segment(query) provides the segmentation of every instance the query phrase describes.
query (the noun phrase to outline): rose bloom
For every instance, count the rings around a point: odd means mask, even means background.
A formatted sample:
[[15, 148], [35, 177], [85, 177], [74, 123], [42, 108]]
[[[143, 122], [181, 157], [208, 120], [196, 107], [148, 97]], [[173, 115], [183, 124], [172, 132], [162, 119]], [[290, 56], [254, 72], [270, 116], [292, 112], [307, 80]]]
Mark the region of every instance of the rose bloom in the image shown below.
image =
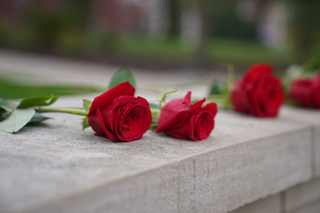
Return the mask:
[[108, 138], [114, 141], [130, 141], [140, 139], [144, 133], [148, 130], [151, 124], [152, 120], [151, 112], [149, 107], [149, 103], [142, 97], [134, 97], [135, 89], [129, 82], [123, 82], [99, 96], [95, 98], [89, 110], [88, 117], [89, 124], [96, 133], [96, 135]]
[[317, 75], [317, 76], [312, 79], [301, 79], [293, 81], [290, 87], [289, 94], [290, 98], [291, 98], [299, 105], [305, 107], [309, 107], [316, 108], [320, 109], [320, 74]]
[[214, 127], [214, 118], [217, 112], [217, 105], [214, 103], [210, 103], [203, 107], [201, 106], [205, 101], [205, 97], [203, 100], [199, 101], [194, 104], [191, 104], [191, 92], [188, 92], [185, 98], [177, 99], [171, 101], [162, 108], [159, 118], [158, 122], [158, 126], [156, 130], [157, 133], [164, 132], [176, 138], [180, 139], [197, 141], [205, 139], [209, 136]]
[[268, 117], [273, 117], [277, 116], [279, 109], [283, 102], [284, 96], [283, 94], [280, 80], [276, 77], [272, 75], [273, 68], [269, 64], [263, 63], [259, 63], [250, 67], [248, 71], [245, 74], [242, 80], [236, 82], [232, 91], [231, 96], [231, 102], [234, 107], [236, 111], [250, 114], [255, 116], [267, 118]]

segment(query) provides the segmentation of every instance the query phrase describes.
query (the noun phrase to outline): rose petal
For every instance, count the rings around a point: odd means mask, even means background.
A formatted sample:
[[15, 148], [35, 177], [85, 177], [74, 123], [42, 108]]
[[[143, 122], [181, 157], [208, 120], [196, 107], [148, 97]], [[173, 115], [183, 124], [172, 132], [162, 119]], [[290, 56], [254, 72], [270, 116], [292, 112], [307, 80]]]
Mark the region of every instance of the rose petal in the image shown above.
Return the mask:
[[246, 82], [256, 82], [258, 78], [262, 78], [260, 77], [271, 75], [273, 68], [273, 67], [266, 63], [259, 63], [252, 65], [245, 74], [243, 78], [243, 81]]
[[162, 109], [158, 120], [158, 124], [162, 124], [167, 121], [174, 115], [178, 113], [183, 111], [187, 111], [191, 110], [190, 98], [191, 92], [187, 92], [189, 93], [184, 98], [173, 100], [166, 104]]
[[200, 109], [201, 109], [202, 104], [205, 102], [206, 98], [203, 99], [199, 101], [198, 101], [191, 106], [192, 110], [197, 111]]
[[164, 131], [165, 133], [173, 136], [180, 139], [192, 140], [195, 138], [193, 137], [194, 133], [193, 125], [194, 119], [195, 114], [191, 114], [191, 116], [188, 116], [187, 119], [182, 119], [179, 125], [175, 125], [171, 126], [166, 130]]
[[212, 115], [210, 111], [206, 110], [202, 110], [202, 111], [198, 113], [195, 117], [194, 136], [194, 140], [202, 140], [207, 138], [210, 134], [214, 127], [214, 120]]
[[98, 134], [101, 135], [105, 135], [104, 131], [100, 122], [100, 120], [97, 114], [97, 110], [93, 111], [95, 112], [92, 112], [90, 117], [88, 117], [88, 120], [89, 124], [94, 131]]
[[119, 84], [106, 92], [95, 98], [89, 111], [88, 115], [90, 115], [98, 106], [102, 106], [108, 103], [113, 101], [117, 97], [126, 95], [129, 96], [134, 96], [135, 90], [135, 89], [128, 81]]
[[156, 130], [156, 133], [159, 133], [164, 131], [169, 128], [174, 127], [178, 124], [182, 125], [181, 124], [186, 120], [190, 118], [190, 116], [194, 114], [194, 112], [190, 110], [184, 110], [186, 111], [182, 111], [175, 114], [170, 114], [167, 119], [163, 120], [162, 119], [160, 123], [161, 114], [164, 112], [162, 110], [160, 116], [158, 124], [158, 126]]
[[249, 100], [247, 91], [245, 90], [243, 82], [239, 81], [235, 83], [235, 84], [231, 94], [231, 101], [236, 111], [247, 113], [249, 112], [250, 108], [250, 102]]
[[104, 132], [109, 139], [113, 141], [118, 141], [120, 140], [116, 137], [106, 128], [104, 120], [102, 116], [102, 114], [99, 107], [98, 109], [97, 107], [97, 114], [99, 118], [100, 122], [103, 125], [101, 125], [104, 131]]
[[186, 110], [190, 110], [191, 108], [190, 100], [188, 100], [188, 94], [185, 98], [177, 99], [171, 101], [165, 105], [162, 109], [164, 109], [171, 112], [178, 112]]
[[186, 95], [183, 100], [184, 100], [183, 103], [184, 104], [190, 106], [191, 104], [191, 91], [188, 91]]
[[205, 110], [209, 111], [212, 115], [213, 119], [215, 117], [218, 111], [218, 108], [216, 103], [212, 102], [213, 103], [208, 103], [207, 105], [203, 107], [203, 110]]
[[173, 130], [168, 129], [170, 130], [166, 130], [165, 133], [170, 135], [178, 139], [186, 140], [190, 140], [190, 138], [183, 135], [181, 135], [177, 133], [176, 132], [173, 128]]
[[149, 104], [144, 98], [140, 97], [137, 98], [128, 96], [122, 96], [114, 100], [114, 111], [113, 116], [115, 133], [120, 140], [125, 141], [130, 141], [138, 139], [141, 139], [142, 135], [148, 130], [151, 124], [152, 120], [151, 112], [149, 106]]
[[113, 126], [113, 104], [112, 102], [107, 104], [104, 106], [96, 108], [99, 109], [102, 116], [102, 118], [104, 122], [104, 124], [103, 124], [108, 130], [108, 131], [112, 133], [114, 131]]
[[290, 91], [289, 93], [291, 98], [294, 100], [300, 105], [307, 107], [314, 107], [315, 105], [313, 97], [313, 90], [312, 81], [308, 80], [296, 80], [291, 84]]

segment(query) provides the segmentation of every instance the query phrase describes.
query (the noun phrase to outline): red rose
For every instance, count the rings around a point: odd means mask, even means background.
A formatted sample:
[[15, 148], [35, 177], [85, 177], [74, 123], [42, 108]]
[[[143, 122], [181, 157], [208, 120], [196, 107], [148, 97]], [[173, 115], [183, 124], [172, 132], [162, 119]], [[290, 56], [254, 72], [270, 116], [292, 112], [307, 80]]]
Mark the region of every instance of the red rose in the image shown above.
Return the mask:
[[88, 118], [89, 124], [96, 133], [96, 135], [109, 138], [113, 141], [130, 141], [138, 139], [141, 139], [142, 135], [148, 130], [151, 124], [152, 120], [151, 112], [149, 107], [149, 103], [142, 97], [134, 97], [135, 89], [129, 82], [123, 82], [97, 97], [94, 100], [88, 114]]
[[310, 107], [319, 108], [320, 110], [320, 73], [319, 75], [312, 79], [302, 79], [296, 80], [291, 84], [289, 94], [292, 99], [300, 105], [306, 107]]
[[279, 108], [282, 104], [284, 98], [281, 86], [281, 83], [279, 79], [272, 75], [273, 68], [269, 65], [265, 63], [259, 63], [251, 66], [244, 76], [242, 80], [235, 83], [231, 96], [231, 101], [233, 105], [235, 110], [240, 112], [247, 113], [255, 116], [262, 117], [273, 117], [277, 116]]
[[157, 133], [164, 132], [174, 137], [179, 139], [192, 140], [197, 141], [205, 139], [209, 136], [214, 127], [214, 118], [217, 112], [217, 105], [214, 103], [210, 103], [203, 107], [202, 106], [206, 98], [193, 104], [190, 103], [191, 97], [191, 92], [188, 92], [185, 98], [173, 100], [171, 101], [162, 108], [160, 116], [158, 122], [158, 126], [156, 130]]

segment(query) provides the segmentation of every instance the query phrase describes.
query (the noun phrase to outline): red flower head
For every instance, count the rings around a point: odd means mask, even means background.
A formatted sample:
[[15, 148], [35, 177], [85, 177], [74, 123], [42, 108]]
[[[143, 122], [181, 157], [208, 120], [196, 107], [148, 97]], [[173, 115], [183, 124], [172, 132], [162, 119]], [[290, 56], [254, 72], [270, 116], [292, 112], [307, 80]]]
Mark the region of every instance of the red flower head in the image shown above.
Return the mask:
[[284, 97], [282, 92], [281, 83], [279, 79], [272, 75], [273, 68], [268, 64], [264, 63], [259, 63], [251, 66], [244, 76], [242, 80], [235, 83], [231, 96], [231, 101], [236, 111], [247, 113], [255, 116], [262, 117], [273, 117], [277, 116], [279, 109], [283, 102]]
[[214, 103], [210, 103], [203, 107], [202, 106], [205, 100], [205, 97], [203, 100], [199, 101], [194, 104], [191, 104], [191, 92], [188, 92], [185, 98], [173, 100], [171, 101], [162, 108], [158, 123], [158, 126], [156, 130], [157, 133], [164, 132], [176, 138], [181, 139], [197, 141], [205, 139], [209, 136], [214, 127], [214, 118], [217, 112], [217, 105]]
[[94, 100], [88, 114], [88, 118], [89, 124], [96, 133], [96, 135], [109, 138], [113, 141], [130, 141], [140, 139], [144, 133], [148, 130], [151, 124], [152, 120], [151, 112], [149, 107], [149, 103], [142, 97], [134, 97], [135, 89], [129, 82], [123, 82], [97, 97]]
[[319, 75], [312, 79], [302, 79], [296, 80], [291, 84], [289, 94], [292, 99], [299, 105], [306, 107], [311, 107], [320, 109], [320, 74], [317, 74]]

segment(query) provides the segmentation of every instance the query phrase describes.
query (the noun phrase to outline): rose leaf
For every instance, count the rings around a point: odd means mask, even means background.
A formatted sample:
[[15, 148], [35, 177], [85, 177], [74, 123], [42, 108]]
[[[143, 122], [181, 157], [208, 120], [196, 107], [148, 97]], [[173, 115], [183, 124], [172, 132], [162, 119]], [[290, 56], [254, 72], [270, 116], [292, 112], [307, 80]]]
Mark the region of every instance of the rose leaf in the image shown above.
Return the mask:
[[87, 99], [83, 99], [83, 106], [84, 110], [88, 113], [92, 104], [92, 101], [91, 101]]
[[53, 119], [53, 118], [45, 116], [44, 116], [40, 113], [36, 112], [33, 116], [29, 122], [30, 123], [38, 123], [44, 121], [44, 120]]
[[1, 98], [0, 99], [0, 106], [8, 106], [9, 105], [6, 101]]
[[12, 112], [12, 107], [9, 105], [10, 104], [1, 98], [0, 99], [0, 113], [2, 113], [6, 111], [8, 112]]
[[4, 120], [0, 122], [0, 129], [7, 132], [11, 133], [15, 133], [19, 131], [22, 128], [31, 120], [35, 113], [35, 110], [33, 109], [13, 109], [12, 113]]
[[52, 96], [43, 96], [28, 98], [23, 99], [17, 107], [19, 109], [32, 107], [41, 106], [47, 106], [52, 104], [60, 97], [58, 96], [50, 95]]
[[83, 117], [82, 127], [82, 130], [84, 134], [85, 134], [84, 130], [89, 127], [90, 127], [88, 120], [88, 119], [87, 115], [84, 119]]
[[220, 81], [214, 81], [214, 82], [211, 87], [211, 89], [209, 95], [219, 95], [223, 94], [223, 90], [224, 84]]
[[135, 88], [136, 88], [135, 81], [134, 77], [132, 73], [129, 69], [125, 68], [122, 68], [116, 72], [111, 79], [109, 86], [109, 90], [110, 89], [114, 87], [123, 82], [129, 81], [128, 82]]

